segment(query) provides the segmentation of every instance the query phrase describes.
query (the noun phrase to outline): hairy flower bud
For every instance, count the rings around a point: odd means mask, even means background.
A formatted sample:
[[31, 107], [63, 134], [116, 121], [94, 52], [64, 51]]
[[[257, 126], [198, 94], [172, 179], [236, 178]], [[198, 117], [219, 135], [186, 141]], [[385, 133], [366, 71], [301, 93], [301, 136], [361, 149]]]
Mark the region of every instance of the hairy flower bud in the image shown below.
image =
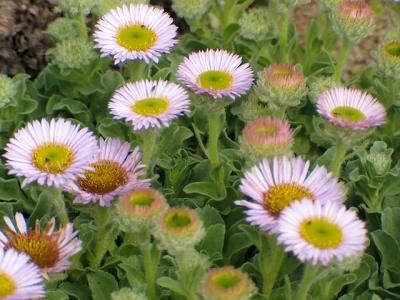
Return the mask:
[[211, 0], [173, 0], [172, 2], [172, 6], [173, 10], [177, 13], [178, 16], [189, 20], [192, 20], [200, 18], [204, 15], [209, 8], [211, 4]]
[[95, 10], [95, 12], [98, 16], [102, 16], [106, 14], [109, 11], [118, 7], [121, 7], [125, 5], [136, 4], [148, 4], [150, 0], [99, 0]]
[[128, 288], [123, 288], [118, 291], [113, 292], [111, 295], [111, 299], [114, 300], [147, 300], [147, 298], [144, 294], [139, 292], [134, 289]]
[[6, 76], [7, 75], [0, 74], [0, 108], [1, 108], [7, 105], [17, 93], [17, 88], [15, 84], [12, 79]]
[[380, 72], [385, 76], [396, 80], [400, 80], [400, 39], [396, 40], [391, 40], [384, 42], [379, 48], [377, 52], [376, 50], [375, 56], [377, 63], [377, 67]]
[[266, 8], [261, 7], [252, 9], [247, 12], [245, 12], [239, 20], [240, 29], [239, 30], [240, 35], [247, 39], [256, 41], [260, 41], [265, 40], [268, 36], [269, 32], [268, 11]]
[[48, 25], [48, 27], [45, 32], [45, 33], [49, 35], [57, 42], [61, 42], [65, 40], [67, 40], [74, 39], [79, 37], [77, 26], [77, 22], [75, 20], [67, 18], [59, 18], [54, 21]]

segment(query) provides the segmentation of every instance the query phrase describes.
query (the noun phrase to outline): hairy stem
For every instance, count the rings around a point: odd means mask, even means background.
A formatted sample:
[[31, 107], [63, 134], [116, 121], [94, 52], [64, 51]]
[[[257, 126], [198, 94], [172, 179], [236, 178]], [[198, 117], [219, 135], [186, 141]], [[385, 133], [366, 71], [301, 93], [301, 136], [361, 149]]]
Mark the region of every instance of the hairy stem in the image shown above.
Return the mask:
[[334, 74], [333, 76], [336, 81], [340, 83], [341, 79], [344, 67], [348, 57], [352, 49], [352, 45], [350, 41], [346, 40], [344, 40], [343, 43], [341, 50], [340, 49], [338, 60], [336, 65]]
[[318, 265], [313, 265], [309, 263], [307, 263], [301, 280], [297, 288], [297, 291], [295, 296], [294, 299], [299, 300], [306, 300], [307, 298], [308, 293], [311, 287], [315, 280], [315, 278], [318, 273], [319, 269]]

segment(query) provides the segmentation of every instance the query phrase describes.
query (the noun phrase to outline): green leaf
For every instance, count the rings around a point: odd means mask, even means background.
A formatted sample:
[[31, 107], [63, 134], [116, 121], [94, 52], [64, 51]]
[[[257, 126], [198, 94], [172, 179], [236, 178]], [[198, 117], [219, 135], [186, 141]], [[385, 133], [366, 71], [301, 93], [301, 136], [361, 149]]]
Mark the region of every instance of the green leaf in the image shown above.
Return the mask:
[[214, 183], [210, 182], [194, 182], [187, 185], [183, 189], [185, 193], [192, 194], [200, 194], [208, 197], [212, 199], [219, 199], [219, 195]]
[[111, 300], [111, 293], [118, 290], [118, 284], [113, 275], [103, 271], [97, 270], [92, 269], [90, 273], [87, 274], [87, 278], [88, 282], [92, 295], [93, 299], [100, 300]]
[[35, 222], [35, 220], [40, 219], [44, 216], [49, 214], [51, 212], [53, 205], [52, 201], [54, 200], [50, 198], [49, 193], [45, 192], [42, 192], [39, 197], [36, 205], [34, 209], [29, 218], [29, 223], [32, 227], [33, 226]]
[[211, 260], [218, 260], [222, 259], [222, 252], [224, 244], [225, 236], [225, 226], [221, 224], [216, 224], [208, 227], [207, 230], [206, 235], [203, 239], [198, 248], [205, 251], [207, 253]]
[[80, 300], [85, 300], [90, 299], [90, 291], [89, 291], [87, 286], [77, 284], [68, 282], [67, 282], [60, 284], [60, 289], [67, 294], [75, 297]]
[[157, 280], [157, 284], [162, 287], [164, 287], [178, 294], [185, 296], [186, 294], [185, 292], [180, 285], [180, 284], [177, 280], [167, 277], [161, 277]]
[[375, 244], [379, 251], [382, 259], [382, 264], [383, 268], [388, 269], [396, 270], [400, 271], [400, 251], [399, 246], [396, 240], [388, 233], [382, 230], [377, 230], [372, 233], [372, 237], [375, 243]]
[[23, 200], [26, 198], [25, 197], [21, 191], [20, 188], [18, 181], [15, 178], [6, 180], [7, 179], [0, 178], [0, 200], [5, 201], [14, 201]]
[[49, 300], [69, 300], [69, 298], [67, 294], [65, 292], [61, 291], [48, 291], [46, 294], [46, 299]]
[[400, 243], [400, 207], [391, 207], [393, 208], [388, 207], [383, 211], [382, 216], [382, 229], [388, 233], [397, 240], [398, 243]]

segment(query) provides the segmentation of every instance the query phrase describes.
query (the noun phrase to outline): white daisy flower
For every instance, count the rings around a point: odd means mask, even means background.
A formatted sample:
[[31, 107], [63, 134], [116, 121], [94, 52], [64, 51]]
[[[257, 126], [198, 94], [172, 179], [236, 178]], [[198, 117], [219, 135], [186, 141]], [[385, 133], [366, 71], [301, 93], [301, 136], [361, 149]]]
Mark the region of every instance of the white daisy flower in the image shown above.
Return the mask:
[[293, 251], [296, 256], [303, 262], [308, 261], [314, 264], [320, 263], [327, 266], [333, 259], [341, 260], [347, 257], [359, 256], [365, 249], [367, 238], [367, 233], [364, 222], [358, 219], [355, 212], [350, 210], [346, 210], [345, 206], [332, 202], [328, 202], [324, 205], [319, 201], [314, 202], [305, 200], [295, 202], [283, 210], [280, 216], [278, 226], [278, 241], [285, 245], [286, 251]]
[[170, 122], [174, 119], [188, 111], [190, 106], [190, 101], [187, 92], [179, 85], [162, 80], [154, 81], [142, 80], [126, 84], [115, 92], [109, 104], [109, 108], [115, 119], [123, 119], [128, 122], [133, 126], [134, 130], [138, 130], [154, 128], [168, 127]]
[[75, 203], [87, 204], [93, 202], [98, 202], [99, 205], [109, 207], [114, 197], [122, 195], [132, 190], [149, 186], [149, 180], [140, 180], [139, 177], [144, 174], [144, 165], [141, 164], [141, 154], [138, 147], [130, 154], [130, 144], [113, 138], [107, 138], [106, 140], [100, 139], [100, 151], [92, 161], [90, 165], [92, 169], [85, 172], [83, 176], [66, 186], [66, 190], [76, 195]]
[[208, 49], [208, 50], [190, 54], [180, 65], [177, 72], [177, 78], [183, 82], [197, 94], [207, 94], [216, 99], [226, 97], [235, 98], [246, 93], [251, 88], [253, 81], [253, 71], [248, 63], [242, 63], [242, 59], [239, 55], [232, 54], [224, 50], [214, 50]]
[[376, 99], [367, 93], [354, 89], [339, 87], [328, 90], [320, 95], [317, 102], [317, 110], [319, 114], [333, 124], [342, 127], [349, 128], [355, 130], [362, 130], [379, 126], [385, 123], [386, 117], [386, 111], [384, 106]]
[[160, 8], [142, 4], [131, 5], [127, 5], [111, 10], [97, 23], [94, 35], [96, 43], [96, 47], [100, 49], [102, 56], [113, 56], [116, 64], [129, 60], [142, 60], [148, 63], [152, 61], [158, 63], [160, 56], [164, 53], [169, 53], [172, 47], [176, 44], [177, 28], [173, 23], [172, 18]]
[[24, 128], [18, 130], [5, 148], [6, 153], [3, 155], [7, 160], [6, 164], [9, 169], [9, 174], [13, 174], [17, 176], [24, 176], [23, 186], [36, 180], [41, 185], [55, 186], [59, 187], [72, 180], [89, 168], [90, 159], [97, 150], [97, 142], [95, 136], [86, 128], [80, 129], [80, 127], [64, 119], [53, 119], [49, 122], [43, 118], [41, 121], [34, 121], [30, 123]]
[[47, 223], [44, 230], [41, 230], [39, 220], [36, 220], [35, 228], [28, 228], [26, 221], [21, 213], [16, 213], [15, 218], [15, 225], [8, 216], [3, 218], [8, 227], [0, 229], [0, 248], [11, 249], [27, 254], [35, 264], [39, 267], [43, 274], [55, 272], [61, 272], [69, 269], [71, 263], [69, 258], [81, 250], [81, 242], [77, 237], [78, 231], [74, 231], [72, 223], [67, 224], [55, 232], [55, 219], [53, 218]]
[[257, 225], [262, 229], [268, 232], [276, 233], [278, 218], [282, 210], [293, 202], [305, 198], [311, 201], [320, 201], [324, 203], [328, 201], [342, 203], [344, 200], [344, 193], [341, 185], [336, 178], [332, 178], [332, 174], [327, 171], [324, 167], [316, 166], [310, 173], [310, 162], [304, 160], [299, 157], [291, 159], [284, 157], [274, 157], [272, 165], [266, 160], [261, 161], [258, 165], [254, 166], [251, 170], [246, 172], [240, 186], [241, 192], [252, 199], [252, 201], [243, 200], [235, 201], [236, 204], [248, 208], [245, 212], [247, 216], [246, 220], [253, 225]]
[[29, 257], [23, 253], [19, 253], [12, 249], [8, 250], [0, 248], [0, 299], [5, 300], [23, 300], [43, 297], [45, 296], [43, 279], [37, 266], [31, 262]]

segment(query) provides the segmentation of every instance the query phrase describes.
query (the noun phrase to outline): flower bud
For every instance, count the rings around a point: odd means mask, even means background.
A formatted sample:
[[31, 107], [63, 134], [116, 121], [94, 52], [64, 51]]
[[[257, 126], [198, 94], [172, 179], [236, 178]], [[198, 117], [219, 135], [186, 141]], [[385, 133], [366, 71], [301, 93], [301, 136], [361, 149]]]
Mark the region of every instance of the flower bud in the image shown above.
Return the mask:
[[259, 101], [257, 96], [253, 93], [251, 93], [248, 98], [243, 99], [240, 105], [235, 107], [236, 108], [232, 108], [232, 112], [233, 110], [235, 115], [236, 113], [242, 121], [246, 123], [250, 121], [252, 121], [259, 118], [268, 116], [269, 113], [267, 108], [264, 104]]
[[93, 45], [89, 42], [85, 40], [81, 39], [73, 39], [71, 40], [65, 40], [57, 44], [54, 48], [47, 50], [47, 55], [52, 63], [57, 65], [60, 69], [78, 69], [88, 65], [95, 59], [97, 58], [97, 54], [93, 49]]
[[203, 280], [201, 287], [201, 293], [205, 300], [249, 300], [257, 293], [257, 289], [247, 274], [230, 266], [212, 269], [208, 272]]
[[258, 119], [250, 123], [244, 128], [240, 141], [242, 151], [245, 157], [254, 163], [259, 162], [262, 158], [283, 155], [287, 155], [290, 153], [293, 141], [293, 133], [288, 122], [285, 120], [276, 119], [268, 117], [269, 118], [264, 118]]
[[16, 85], [11, 78], [7, 77], [6, 75], [0, 74], [0, 108], [1, 108], [7, 105], [13, 98], [16, 94], [17, 93], [17, 89]]
[[120, 198], [117, 205], [116, 210], [117, 213], [115, 217], [116, 221], [119, 225], [120, 229], [126, 232], [135, 232], [147, 227], [152, 228], [157, 219], [162, 212], [167, 209], [168, 205], [164, 197], [157, 191], [151, 188], [141, 188], [130, 192]]
[[184, 18], [188, 20], [192, 20], [201, 18], [206, 12], [209, 8], [211, 4], [210, 0], [173, 0], [172, 2], [172, 6], [173, 10], [177, 13], [178, 16]]
[[369, 152], [366, 156], [367, 161], [373, 169], [376, 175], [381, 176], [390, 171], [392, 161], [391, 156], [393, 152], [393, 149], [388, 149], [386, 144], [384, 142], [380, 141], [375, 141]]
[[185, 251], [195, 246], [204, 236], [205, 232], [203, 224], [196, 211], [185, 207], [175, 207], [167, 210], [162, 214], [157, 224], [157, 228], [154, 235], [160, 240], [161, 245], [171, 253], [175, 253]]
[[309, 91], [308, 95], [310, 99], [313, 103], [317, 102], [319, 96], [324, 92], [330, 89], [337, 87], [341, 86], [340, 85], [334, 78], [330, 77], [323, 77], [319, 76], [309, 81]]
[[268, 11], [266, 8], [261, 7], [252, 9], [247, 12], [245, 12], [239, 20], [240, 29], [239, 30], [239, 34], [245, 38], [250, 40], [259, 41], [265, 40], [268, 36], [269, 32]]
[[272, 64], [267, 68], [260, 72], [256, 89], [261, 101], [267, 102], [269, 108], [273, 111], [277, 111], [282, 110], [282, 107], [290, 107], [298, 105], [300, 103], [301, 99], [306, 93], [307, 89], [306, 90], [305, 78], [301, 71], [297, 67], [286, 64]]
[[391, 40], [387, 41], [380, 46], [379, 50], [375, 53], [375, 57], [377, 61], [377, 67], [380, 72], [385, 76], [383, 77], [388, 77], [396, 80], [400, 80], [400, 40]]
[[341, 1], [344, 1], [342, 0], [320, 0], [320, 1], [323, 5], [324, 6], [328, 9], [331, 10], [335, 8]]
[[364, 0], [343, 0], [335, 9], [332, 14], [332, 18], [334, 25], [335, 30], [341, 35], [353, 43], [356, 43], [369, 35], [373, 32], [374, 28], [373, 11], [369, 4]]
[[341, 261], [335, 260], [334, 259], [330, 267], [333, 269], [334, 273], [341, 274], [345, 272], [353, 272], [357, 270], [360, 266], [362, 262], [363, 254], [363, 253], [356, 256], [352, 256], [344, 257]]
[[95, 6], [96, 2], [97, 1], [89, 0], [59, 0], [58, 3], [57, 9], [71, 16], [82, 14], [86, 15], [90, 13], [91, 9]]
[[118, 7], [121, 7], [125, 5], [136, 4], [148, 4], [150, 0], [99, 0], [96, 8], [95, 11], [98, 16], [102, 16], [106, 14], [109, 11]]
[[65, 40], [67, 40], [74, 39], [79, 37], [77, 26], [77, 24], [75, 20], [67, 18], [59, 18], [49, 24], [48, 28], [46, 29], [45, 33], [49, 35], [57, 42], [61, 42]]
[[123, 288], [118, 291], [113, 292], [111, 295], [111, 299], [114, 300], [147, 300], [147, 297], [142, 293], [138, 292], [134, 289], [128, 288]]

